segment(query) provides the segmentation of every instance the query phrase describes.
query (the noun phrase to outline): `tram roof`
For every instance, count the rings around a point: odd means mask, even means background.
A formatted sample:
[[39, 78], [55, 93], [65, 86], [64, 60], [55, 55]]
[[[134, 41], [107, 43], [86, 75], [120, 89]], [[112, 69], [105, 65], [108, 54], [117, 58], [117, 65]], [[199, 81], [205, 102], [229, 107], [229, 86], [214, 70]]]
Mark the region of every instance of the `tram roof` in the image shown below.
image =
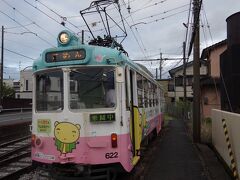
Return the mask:
[[[121, 51], [117, 50], [116, 48], [104, 47], [100, 46], [86, 45], [81, 43], [78, 37], [75, 36], [71, 33], [67, 31], [62, 31], [61, 33], [65, 32], [70, 34], [70, 39], [68, 44], [61, 44], [58, 36], [58, 47], [50, 48], [45, 50], [40, 56], [33, 64], [33, 72], [45, 69], [57, 67], [86, 65], [107, 66], [105, 65], [113, 66], [117, 65], [120, 66], [124, 66], [127, 64], [133, 69], [150, 78], [153, 78], [153, 75], [151, 73], [144, 65], [138, 64], [129, 59], [127, 55]], [[72, 59], [72, 56], [76, 57], [76, 56], [81, 58], [76, 58]]]

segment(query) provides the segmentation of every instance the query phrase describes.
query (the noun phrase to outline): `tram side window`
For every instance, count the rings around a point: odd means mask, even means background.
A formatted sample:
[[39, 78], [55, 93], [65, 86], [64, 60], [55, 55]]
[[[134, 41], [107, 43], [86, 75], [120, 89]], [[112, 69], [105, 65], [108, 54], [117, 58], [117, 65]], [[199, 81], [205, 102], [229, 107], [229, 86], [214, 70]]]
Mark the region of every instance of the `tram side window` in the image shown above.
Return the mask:
[[63, 108], [63, 72], [59, 70], [57, 71], [49, 71], [42, 73], [36, 74], [36, 110], [39, 111], [51, 111], [62, 110]]
[[143, 87], [142, 76], [141, 75], [137, 73], [137, 88], [138, 102], [138, 107], [143, 107], [143, 93], [142, 95], [143, 91]]
[[161, 89], [157, 88], [157, 92], [156, 96], [157, 94], [156, 101], [156, 102], [158, 106], [160, 101], [161, 103], [160, 98], [161, 98], [160, 95], [160, 90]]
[[144, 104], [145, 108], [147, 108], [149, 103], [149, 96], [148, 98], [149, 94], [148, 91], [149, 87], [147, 86], [149, 86], [148, 81], [146, 78], [143, 78], [144, 92]]
[[153, 86], [153, 105], [156, 106], [157, 106], [157, 88], [155, 84]]

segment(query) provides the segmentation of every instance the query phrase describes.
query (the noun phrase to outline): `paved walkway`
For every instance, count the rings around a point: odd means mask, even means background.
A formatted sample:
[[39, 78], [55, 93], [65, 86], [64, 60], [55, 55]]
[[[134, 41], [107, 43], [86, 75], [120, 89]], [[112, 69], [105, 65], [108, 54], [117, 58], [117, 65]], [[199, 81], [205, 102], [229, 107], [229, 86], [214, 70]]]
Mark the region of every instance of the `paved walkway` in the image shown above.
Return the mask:
[[158, 143], [158, 146], [155, 152], [154, 151], [155, 156], [151, 162], [152, 162], [144, 178], [146, 180], [204, 180], [208, 179], [205, 172], [202, 164], [195, 148], [193, 145], [191, 140], [186, 131], [182, 120], [173, 120], [169, 122], [168, 129], [165, 134], [162, 138], [160, 143]]

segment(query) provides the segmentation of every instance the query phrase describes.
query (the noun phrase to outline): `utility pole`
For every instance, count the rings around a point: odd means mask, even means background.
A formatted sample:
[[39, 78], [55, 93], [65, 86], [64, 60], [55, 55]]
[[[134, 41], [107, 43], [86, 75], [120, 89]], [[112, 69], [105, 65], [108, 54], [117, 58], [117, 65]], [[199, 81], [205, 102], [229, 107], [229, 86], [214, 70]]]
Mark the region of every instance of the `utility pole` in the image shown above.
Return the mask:
[[0, 88], [0, 107], [2, 107], [2, 103], [3, 91], [3, 69], [4, 65], [3, 62], [3, 58], [4, 52], [3, 54], [4, 50], [4, 26], [2, 26], [2, 34], [1, 49], [1, 75], [0, 79], [1, 77]]
[[156, 81], [158, 78], [158, 68], [156, 68]]
[[186, 51], [186, 42], [183, 42], [183, 80], [184, 94], [184, 100], [183, 98], [185, 105], [186, 103], [186, 95], [187, 97], [186, 92], [186, 53], [185, 55]]
[[183, 100], [184, 104], [183, 113], [183, 119], [186, 120], [187, 108], [187, 102], [186, 104], [187, 100], [186, 85], [186, 42], [183, 42], [183, 87], [184, 93]]
[[162, 78], [162, 61], [163, 61], [162, 57], [162, 53], [160, 51], [160, 68], [159, 66], [160, 72], [160, 81]]
[[195, 143], [199, 143], [201, 140], [201, 132], [200, 113], [200, 60], [199, 56], [200, 52], [199, 47], [199, 37], [200, 39], [199, 30], [199, 21], [200, 5], [199, 0], [194, 0], [193, 2], [194, 22], [194, 27], [195, 35], [194, 39], [193, 64], [193, 76], [194, 80], [193, 87], [193, 97], [194, 95], [193, 102], [193, 140]]

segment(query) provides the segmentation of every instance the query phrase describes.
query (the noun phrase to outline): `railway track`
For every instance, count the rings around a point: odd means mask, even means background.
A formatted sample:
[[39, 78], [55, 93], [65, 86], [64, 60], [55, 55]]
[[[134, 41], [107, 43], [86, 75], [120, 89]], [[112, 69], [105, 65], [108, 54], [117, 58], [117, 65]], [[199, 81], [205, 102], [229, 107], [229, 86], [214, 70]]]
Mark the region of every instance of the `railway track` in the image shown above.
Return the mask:
[[1, 125], [0, 128], [0, 146], [7, 141], [11, 141], [15, 139], [19, 139], [19, 137], [22, 137], [27, 136], [31, 134], [30, 132], [30, 128], [29, 127], [30, 123], [28, 122], [24, 122], [26, 123], [20, 123], [8, 125]]
[[13, 140], [12, 141], [0, 144], [0, 179], [8, 179], [10, 180], [19, 178], [21, 175], [29, 172], [32, 170], [31, 157], [30, 158], [31, 153], [30, 136], [25, 137]]

